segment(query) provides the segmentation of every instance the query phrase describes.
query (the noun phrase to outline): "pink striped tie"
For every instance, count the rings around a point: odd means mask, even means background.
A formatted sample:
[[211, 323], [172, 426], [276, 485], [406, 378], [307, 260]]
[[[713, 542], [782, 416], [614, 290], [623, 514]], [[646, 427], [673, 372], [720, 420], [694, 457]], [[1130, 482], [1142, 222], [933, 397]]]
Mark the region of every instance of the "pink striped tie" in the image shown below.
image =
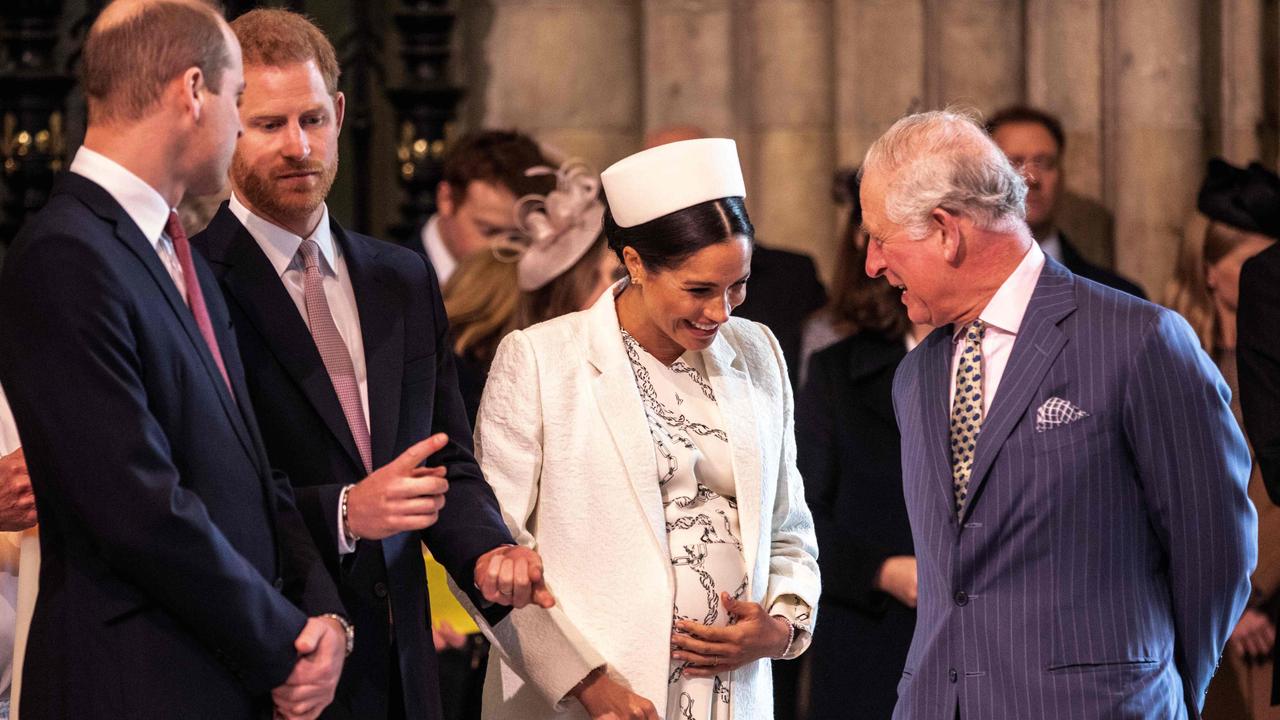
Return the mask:
[[198, 327], [229, 390], [231, 386], [216, 336], [214, 332], [197, 274], [195, 270], [189, 241], [176, 211], [171, 211], [164, 230], [172, 240], [182, 273], [187, 296], [186, 301]]
[[305, 262], [304, 285], [304, 298], [312, 336], [340, 403], [366, 472], [370, 472], [372, 468], [370, 432], [364, 415], [358, 383], [350, 354], [334, 322], [323, 287], [323, 278], [319, 263], [319, 247], [314, 240], [304, 239], [299, 249]]

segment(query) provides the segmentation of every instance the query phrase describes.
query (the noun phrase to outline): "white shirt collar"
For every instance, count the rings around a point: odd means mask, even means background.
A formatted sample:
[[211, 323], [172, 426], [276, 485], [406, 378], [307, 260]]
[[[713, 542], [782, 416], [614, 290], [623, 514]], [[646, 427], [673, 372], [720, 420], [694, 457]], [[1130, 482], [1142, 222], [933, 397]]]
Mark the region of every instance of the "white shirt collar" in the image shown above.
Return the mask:
[[[294, 234], [255, 214], [239, 200], [237, 195], [234, 191], [230, 196], [229, 208], [258, 244], [276, 271], [278, 276], [282, 276], [294, 262], [304, 238]], [[317, 243], [326, 271], [333, 274], [338, 250], [332, 238], [329, 221], [329, 216], [326, 203], [323, 207], [322, 217], [309, 238]]]
[[[990, 326], [1013, 335], [1017, 335], [1028, 305], [1034, 292], [1040, 275], [1045, 263], [1045, 254], [1037, 242], [1032, 241], [1029, 249], [1014, 270], [1005, 280], [978, 317]], [[964, 326], [958, 326], [953, 329], [953, 339], [958, 338]]]
[[157, 248], [169, 217], [171, 210], [164, 198], [157, 190], [117, 162], [85, 146], [80, 146], [68, 170], [97, 183], [119, 203], [152, 246]]
[[433, 214], [428, 220], [422, 232], [422, 240], [424, 248], [436, 272], [439, 281], [442, 286], [452, 274], [457, 266], [457, 261], [451, 254], [445, 245], [438, 226], [439, 220], [438, 214]]

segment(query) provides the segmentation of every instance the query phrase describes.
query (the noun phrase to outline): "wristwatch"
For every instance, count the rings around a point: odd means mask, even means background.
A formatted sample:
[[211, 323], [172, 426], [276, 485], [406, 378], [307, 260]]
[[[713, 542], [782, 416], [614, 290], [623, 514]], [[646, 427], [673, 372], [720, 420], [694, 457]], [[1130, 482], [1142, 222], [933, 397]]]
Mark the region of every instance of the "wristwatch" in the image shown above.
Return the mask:
[[335, 613], [326, 613], [318, 616], [324, 618], [330, 618], [336, 620], [342, 627], [345, 634], [345, 652], [344, 657], [349, 656], [353, 650], [355, 633], [353, 625], [344, 617]]

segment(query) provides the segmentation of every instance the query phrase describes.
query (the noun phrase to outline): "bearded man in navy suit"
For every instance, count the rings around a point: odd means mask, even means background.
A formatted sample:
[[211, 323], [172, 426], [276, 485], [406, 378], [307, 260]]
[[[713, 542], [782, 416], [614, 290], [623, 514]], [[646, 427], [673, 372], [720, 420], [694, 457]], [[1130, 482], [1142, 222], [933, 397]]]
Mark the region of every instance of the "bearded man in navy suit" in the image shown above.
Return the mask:
[[[246, 88], [239, 110], [246, 130], [237, 144], [231, 172], [233, 194], [194, 243], [210, 261], [229, 306], [244, 359], [247, 382], [271, 462], [288, 472], [304, 516], [351, 613], [360, 642], [350, 659], [326, 719], [440, 718], [441, 705], [421, 545], [424, 541], [478, 608], [488, 606], [487, 620], [497, 623], [507, 606], [554, 603], [541, 578], [541, 563], [535, 551], [514, 545], [493, 495], [472, 454], [469, 423], [459, 394], [440, 289], [427, 258], [410, 250], [347, 230], [330, 217], [325, 200], [336, 172], [345, 98], [336, 88], [339, 70], [334, 49], [323, 33], [303, 16], [284, 10], [256, 9], [231, 23], [244, 51]], [[418, 467], [428, 452], [432, 468]]]
[[917, 625], [899, 689], [896, 719], [993, 718], [1199, 718], [1206, 687], [1249, 592], [1249, 576], [1256, 559], [1256, 515], [1246, 493], [1250, 456], [1229, 408], [1229, 390], [1186, 322], [1176, 313], [1077, 276], [1039, 250], [1025, 222], [1026, 182], [973, 119], [946, 111], [904, 117], [869, 148], [860, 193], [870, 242], [866, 270], [901, 288], [911, 320], [939, 327], [903, 360], [894, 380], [895, 413], [901, 430], [904, 491], [918, 561], [919, 593]]
[[21, 715], [29, 720], [84, 718], [314, 718], [331, 699], [352, 637], [340, 600], [296, 508], [288, 482], [271, 471], [260, 436], [226, 307], [207, 265], [192, 252], [174, 208], [185, 193], [213, 193], [225, 178], [240, 123], [235, 104], [243, 88], [240, 49], [224, 20], [201, 1], [154, 0], [110, 4], [91, 28], [82, 54], [89, 117], [84, 143], [44, 209], [19, 234], [0, 274], [0, 375], [17, 421], [41, 523], [40, 587], [27, 647]]

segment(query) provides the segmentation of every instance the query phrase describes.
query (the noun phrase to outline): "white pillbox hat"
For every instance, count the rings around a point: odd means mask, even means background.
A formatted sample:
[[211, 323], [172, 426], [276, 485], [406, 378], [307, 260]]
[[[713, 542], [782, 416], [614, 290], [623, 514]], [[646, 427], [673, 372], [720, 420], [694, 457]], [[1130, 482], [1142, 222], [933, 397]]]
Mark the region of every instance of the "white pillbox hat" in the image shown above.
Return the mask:
[[745, 186], [734, 140], [720, 138], [708, 138], [675, 142], [644, 150], [614, 163], [601, 174], [601, 180], [613, 219], [620, 228], [632, 227], [700, 203], [726, 197], [746, 197]]

